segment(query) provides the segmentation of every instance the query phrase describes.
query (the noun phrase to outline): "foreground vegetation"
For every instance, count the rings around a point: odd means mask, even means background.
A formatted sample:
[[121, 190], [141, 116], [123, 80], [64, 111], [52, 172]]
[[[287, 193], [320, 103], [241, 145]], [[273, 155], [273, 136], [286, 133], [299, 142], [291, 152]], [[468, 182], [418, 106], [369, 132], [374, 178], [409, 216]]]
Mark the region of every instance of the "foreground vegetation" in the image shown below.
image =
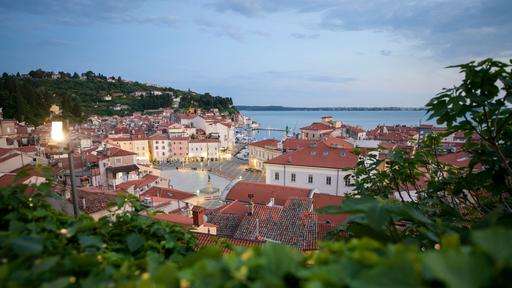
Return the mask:
[[[468, 167], [451, 167], [439, 162], [439, 154], [443, 153], [439, 138], [444, 135], [431, 135], [419, 144], [417, 152], [412, 155], [399, 150], [390, 152], [387, 171], [377, 169], [381, 163], [376, 159], [362, 160], [357, 169], [356, 192], [345, 199], [341, 206], [326, 208], [327, 212], [349, 213], [349, 218], [340, 228], [348, 238], [332, 232], [332, 240], [321, 244], [317, 251], [303, 253], [292, 248], [273, 244], [248, 249], [229, 247], [234, 252], [224, 255], [226, 244], [222, 243], [197, 251], [194, 236], [176, 226], [154, 221], [139, 214], [139, 203], [127, 195], [120, 195], [115, 207], [124, 207], [127, 200], [135, 210], [117, 216], [113, 219], [103, 218], [97, 222], [85, 215], [75, 219], [55, 211], [46, 202], [45, 197], [51, 194], [48, 183], [39, 187], [41, 191], [29, 197], [24, 195], [25, 187], [19, 186], [0, 190], [0, 283], [10, 287], [101, 287], [110, 286], [135, 287], [423, 287], [510, 287], [512, 280], [512, 205], [511, 201], [512, 181], [511, 163], [512, 155], [512, 79], [509, 64], [488, 60], [458, 66], [466, 77], [460, 86], [443, 91], [428, 103], [430, 114], [448, 127], [446, 133], [463, 132], [467, 140], [463, 149], [472, 158]], [[418, 180], [425, 176], [425, 185], [418, 185]]]
[[[187, 91], [122, 80], [121, 78], [108, 78], [100, 74], [96, 74], [90, 71], [83, 73], [81, 77], [77, 74], [72, 75], [68, 73], [60, 72], [58, 79], [52, 79], [52, 73], [40, 70], [35, 70], [24, 76], [4, 74], [0, 78], [0, 103], [6, 118], [12, 118], [35, 125], [41, 124], [49, 115], [49, 109], [52, 104], [59, 105], [63, 111], [63, 117], [77, 121], [83, 120], [91, 115], [128, 115], [134, 112], [162, 108], [173, 107], [174, 101], [180, 98], [178, 108], [184, 109], [193, 108], [211, 109], [216, 108], [222, 112], [231, 113], [236, 112], [231, 98], [213, 96], [208, 93], [203, 94]], [[135, 95], [134, 92], [143, 92], [147, 95]]]

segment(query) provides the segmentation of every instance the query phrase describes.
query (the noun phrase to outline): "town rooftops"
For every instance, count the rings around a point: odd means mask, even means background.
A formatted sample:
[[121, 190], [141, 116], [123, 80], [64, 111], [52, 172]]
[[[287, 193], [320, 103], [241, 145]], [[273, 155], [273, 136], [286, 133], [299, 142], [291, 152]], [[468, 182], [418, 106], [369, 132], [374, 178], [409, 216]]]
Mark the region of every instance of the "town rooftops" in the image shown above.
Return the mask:
[[168, 136], [161, 133], [156, 133], [148, 137], [148, 140], [169, 140], [169, 137]]
[[[343, 201], [343, 197], [339, 196], [321, 193], [315, 193], [313, 196], [313, 207], [315, 212], [320, 209], [330, 206], [340, 206]], [[344, 222], [348, 218], [348, 214], [331, 214], [317, 213], [317, 219], [318, 223], [324, 223], [331, 224], [336, 227]]]
[[250, 143], [249, 146], [253, 146], [262, 148], [271, 149], [278, 149], [278, 145], [279, 141], [275, 139], [264, 139], [266, 140], [262, 140]]
[[107, 150], [99, 151], [97, 152], [100, 153], [105, 157], [103, 158], [117, 157], [128, 156], [137, 155], [136, 153], [121, 149], [122, 148], [114, 147], [109, 147], [105, 149]]
[[189, 143], [217, 143], [220, 141], [217, 139], [193, 139], [189, 140]]
[[[446, 165], [448, 165], [459, 168], [463, 168], [468, 167], [472, 158], [472, 157], [469, 153], [462, 151], [459, 152], [446, 154], [438, 157], [438, 160]], [[480, 164], [476, 164], [475, 167], [476, 170], [480, 170], [483, 166]]]
[[142, 198], [147, 197], [152, 197], [165, 198], [177, 200], [183, 200], [191, 198], [196, 196], [195, 194], [171, 188], [165, 188], [153, 186], [139, 196]]
[[324, 143], [330, 147], [336, 148], [353, 149], [354, 147], [354, 145], [346, 140], [338, 137], [326, 137], [323, 141]]
[[177, 213], [159, 213], [151, 217], [157, 220], [164, 221], [180, 225], [181, 226], [188, 227], [192, 227], [193, 225], [193, 218], [183, 214]]
[[332, 130], [333, 129], [331, 126], [324, 123], [319, 122], [315, 122], [311, 124], [311, 125], [300, 128], [301, 130], [316, 131]]
[[313, 143], [313, 141], [305, 139], [289, 138], [288, 138], [283, 141], [283, 148], [285, 151], [296, 150], [301, 149], [307, 146], [312, 143]]
[[114, 166], [108, 166], [106, 169], [107, 172], [115, 173], [124, 172], [138, 171], [139, 169], [139, 167], [135, 164], [129, 164], [131, 165], [127, 165], [112, 167]]
[[344, 169], [353, 168], [357, 165], [358, 157], [347, 149], [330, 147], [321, 141], [317, 143], [313, 143], [299, 150], [279, 156], [265, 162], [267, 164], [287, 165], [313, 167], [336, 169]]
[[110, 203], [118, 196], [113, 192], [91, 187], [85, 187], [78, 190], [78, 203], [79, 209], [89, 214], [98, 212], [107, 209]]
[[159, 177], [154, 175], [148, 174], [142, 177], [142, 178], [134, 180], [130, 180], [116, 185], [117, 190], [125, 190], [132, 186], [136, 189], [139, 189], [159, 180]]
[[276, 185], [245, 181], [239, 181], [230, 189], [226, 196], [226, 200], [232, 201], [235, 200], [250, 203], [249, 194], [253, 194], [253, 202], [257, 204], [266, 205], [274, 198], [274, 204], [282, 206], [286, 203], [287, 200], [294, 197], [297, 198], [309, 198], [311, 193], [311, 189], [299, 188], [287, 186]]

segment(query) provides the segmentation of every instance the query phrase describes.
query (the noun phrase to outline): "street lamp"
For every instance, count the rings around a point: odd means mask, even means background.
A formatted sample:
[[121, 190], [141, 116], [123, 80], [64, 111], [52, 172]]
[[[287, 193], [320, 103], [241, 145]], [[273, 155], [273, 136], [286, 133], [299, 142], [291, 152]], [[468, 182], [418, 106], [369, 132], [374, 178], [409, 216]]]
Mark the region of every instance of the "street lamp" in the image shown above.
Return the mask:
[[[74, 167], [73, 154], [73, 149], [70, 137], [70, 133], [68, 133], [67, 146], [68, 144], [68, 156], [70, 173], [71, 191], [72, 202], [74, 215], [75, 217], [79, 217], [78, 198], [76, 194]], [[51, 139], [58, 144], [62, 145], [66, 145], [66, 136], [64, 130], [62, 121], [52, 121], [51, 130]], [[68, 128], [69, 128], [69, 122], [67, 124]]]

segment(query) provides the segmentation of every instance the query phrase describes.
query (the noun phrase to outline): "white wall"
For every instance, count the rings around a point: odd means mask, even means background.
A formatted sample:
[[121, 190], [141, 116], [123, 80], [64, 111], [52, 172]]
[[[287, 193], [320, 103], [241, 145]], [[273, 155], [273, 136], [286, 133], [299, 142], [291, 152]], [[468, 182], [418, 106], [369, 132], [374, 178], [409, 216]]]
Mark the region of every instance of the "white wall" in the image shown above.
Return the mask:
[[[349, 192], [353, 191], [354, 186], [345, 186], [345, 182], [344, 177], [349, 174], [353, 174], [352, 171], [346, 171], [339, 169], [333, 169], [312, 167], [308, 167], [285, 165], [265, 164], [266, 183], [269, 184], [284, 185], [288, 186], [312, 189], [316, 188], [321, 193], [336, 195], [343, 195]], [[326, 177], [331, 176], [331, 185], [326, 185]], [[313, 183], [308, 183], [308, 175], [313, 175]], [[295, 174], [296, 179], [294, 183], [291, 180], [291, 174]], [[275, 173], [279, 172], [279, 180], [275, 180]], [[284, 174], [287, 178], [282, 178]]]

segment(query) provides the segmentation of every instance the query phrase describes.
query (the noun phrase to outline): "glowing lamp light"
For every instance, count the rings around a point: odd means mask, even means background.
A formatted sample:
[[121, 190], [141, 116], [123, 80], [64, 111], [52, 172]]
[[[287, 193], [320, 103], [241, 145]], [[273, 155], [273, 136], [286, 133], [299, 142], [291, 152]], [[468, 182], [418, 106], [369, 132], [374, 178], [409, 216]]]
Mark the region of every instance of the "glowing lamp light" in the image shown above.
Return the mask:
[[53, 121], [51, 127], [51, 139], [56, 142], [63, 142], [65, 137], [64, 135], [63, 126], [63, 122], [59, 121]]

